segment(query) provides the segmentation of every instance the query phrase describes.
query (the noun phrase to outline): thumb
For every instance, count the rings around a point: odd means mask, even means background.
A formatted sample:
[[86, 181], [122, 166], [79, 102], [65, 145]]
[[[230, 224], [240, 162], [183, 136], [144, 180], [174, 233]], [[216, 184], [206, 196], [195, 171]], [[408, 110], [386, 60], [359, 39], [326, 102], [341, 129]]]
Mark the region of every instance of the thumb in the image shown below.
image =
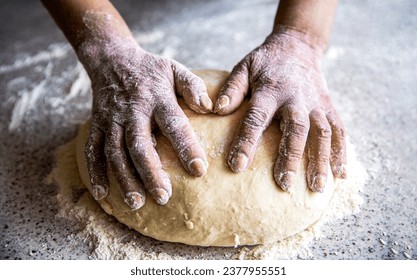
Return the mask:
[[208, 95], [206, 86], [203, 80], [199, 77], [194, 74], [183, 65], [173, 60], [172, 65], [176, 91], [179, 95], [183, 97], [187, 105], [193, 110], [198, 113], [208, 113], [213, 111], [213, 104], [211, 100]]
[[219, 95], [214, 108], [214, 112], [220, 115], [224, 115], [229, 114], [238, 108], [244, 99], [248, 92], [249, 87], [247, 59], [244, 59], [235, 66], [226, 81]]

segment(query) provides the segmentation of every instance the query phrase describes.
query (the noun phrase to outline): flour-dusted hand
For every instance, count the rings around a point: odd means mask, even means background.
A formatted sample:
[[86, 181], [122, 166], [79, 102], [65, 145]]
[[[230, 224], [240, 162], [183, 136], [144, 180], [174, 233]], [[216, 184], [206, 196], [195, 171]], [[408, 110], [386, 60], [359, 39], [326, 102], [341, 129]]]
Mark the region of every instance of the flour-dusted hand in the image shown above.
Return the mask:
[[274, 170], [275, 181], [286, 191], [293, 186], [296, 172], [306, 146], [308, 155], [307, 181], [311, 190], [321, 192], [325, 186], [329, 161], [335, 176], [342, 178], [346, 176], [345, 165], [346, 161], [344, 128], [331, 101], [328, 88], [319, 64], [319, 60], [323, 51], [322, 46], [313, 43], [306, 34], [281, 26], [267, 38], [265, 42], [246, 56], [243, 60], [236, 65], [223, 88], [215, 105], [214, 111], [222, 115], [231, 113], [240, 105], [247, 93], [251, 93], [248, 110], [238, 129], [230, 150], [228, 161], [230, 168], [235, 172], [242, 172], [250, 166], [263, 131], [268, 127], [274, 118], [279, 118], [282, 135], [279, 151]]
[[81, 56], [92, 81], [93, 95], [92, 125], [85, 152], [94, 197], [99, 200], [107, 195], [108, 189], [107, 167], [111, 172], [118, 184], [126, 202], [133, 209], [139, 209], [145, 202], [145, 187], [158, 204], [165, 205], [172, 193], [170, 179], [163, 169], [152, 139], [152, 129], [156, 124], [161, 131], [171, 142], [186, 170], [194, 176], [202, 176], [206, 173], [207, 161], [204, 152], [200, 146], [186, 116], [177, 103], [176, 92], [183, 96], [190, 108], [200, 113], [211, 112], [213, 106], [209, 98], [203, 81], [177, 62], [144, 51], [132, 40], [110, 42], [103, 48], [94, 43], [86, 43], [80, 47]]
[[169, 177], [164, 171], [152, 140], [152, 128], [157, 125], [165, 136], [169, 138], [185, 169], [194, 176], [203, 176], [207, 169], [207, 160], [185, 115], [177, 103], [176, 94], [182, 95], [190, 108], [199, 113], [211, 112], [213, 108], [203, 81], [177, 62], [144, 51], [135, 40], [125, 22], [110, 1], [41, 0], [73, 47], [91, 79], [93, 91], [93, 102], [91, 130], [85, 149], [88, 170], [94, 198], [99, 200], [107, 196], [109, 185], [107, 174], [108, 169], [116, 180], [125, 201], [132, 209], [139, 209], [146, 202], [145, 188], [159, 205], [166, 204], [172, 194], [172, 189]]

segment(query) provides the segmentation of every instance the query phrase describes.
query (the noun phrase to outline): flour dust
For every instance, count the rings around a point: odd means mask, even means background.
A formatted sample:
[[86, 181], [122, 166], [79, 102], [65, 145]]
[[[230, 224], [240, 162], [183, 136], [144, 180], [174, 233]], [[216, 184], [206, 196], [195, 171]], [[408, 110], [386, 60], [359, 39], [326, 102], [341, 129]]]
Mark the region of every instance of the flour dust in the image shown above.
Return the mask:
[[56, 155], [57, 162], [55, 167], [48, 178], [50, 183], [54, 182], [58, 189], [57, 199], [59, 206], [58, 218], [76, 222], [81, 230], [68, 238], [85, 240], [93, 249], [90, 256], [93, 259], [237, 259], [315, 259], [308, 246], [315, 240], [323, 235], [322, 229], [324, 225], [345, 217], [360, 212], [359, 208], [363, 201], [360, 195], [364, 183], [366, 179], [366, 174], [361, 164], [357, 162], [353, 147], [349, 145], [349, 163], [348, 167], [349, 181], [340, 181], [331, 200], [328, 208], [318, 221], [302, 232], [278, 242], [272, 244], [253, 246], [242, 246], [235, 248], [201, 247], [159, 241], [143, 236], [121, 224], [115, 219], [105, 213], [92, 197], [84, 186], [78, 173], [76, 158], [76, 147], [74, 140], [58, 148]]

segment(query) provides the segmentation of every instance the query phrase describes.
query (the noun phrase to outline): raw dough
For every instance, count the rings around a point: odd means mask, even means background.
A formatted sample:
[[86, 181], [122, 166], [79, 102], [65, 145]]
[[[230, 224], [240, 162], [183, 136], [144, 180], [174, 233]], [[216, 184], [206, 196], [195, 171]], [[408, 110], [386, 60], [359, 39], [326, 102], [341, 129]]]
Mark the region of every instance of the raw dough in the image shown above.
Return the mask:
[[[134, 212], [125, 204], [113, 178], [109, 173], [110, 183], [109, 195], [99, 202], [102, 208], [121, 222], [145, 235], [160, 240], [203, 246], [230, 246], [271, 243], [300, 232], [317, 221], [327, 207], [334, 192], [337, 181], [330, 175], [324, 193], [313, 193], [306, 187], [305, 170], [305, 161], [299, 166], [295, 189], [290, 193], [282, 191], [274, 182], [272, 172], [277, 155], [280, 133], [277, 123], [273, 123], [264, 133], [251, 167], [243, 173], [235, 174], [227, 167], [226, 157], [238, 123], [246, 109], [247, 101], [234, 113], [228, 116], [206, 115], [198, 115], [188, 108], [183, 101], [178, 101], [188, 117], [206, 153], [209, 163], [208, 173], [203, 177], [197, 178], [187, 175], [167, 138], [161, 135], [156, 135], [157, 145], [156, 147], [164, 168], [170, 176], [173, 188], [173, 194], [169, 202], [164, 206], [157, 205], [149, 195], [145, 206]], [[207, 85], [211, 100], [215, 100], [219, 90], [228, 74], [227, 72], [215, 70], [202, 70], [194, 72], [203, 78]], [[77, 140], [77, 159], [80, 175], [85, 185], [91, 192], [84, 155], [84, 148], [89, 128], [88, 122], [80, 128]]]

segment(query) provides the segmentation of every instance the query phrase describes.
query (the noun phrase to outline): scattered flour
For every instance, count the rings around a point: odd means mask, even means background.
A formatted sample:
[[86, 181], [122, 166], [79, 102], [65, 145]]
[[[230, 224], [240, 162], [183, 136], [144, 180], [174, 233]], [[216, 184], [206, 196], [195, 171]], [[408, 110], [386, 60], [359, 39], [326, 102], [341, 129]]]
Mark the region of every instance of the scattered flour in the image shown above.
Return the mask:
[[[22, 54], [13, 64], [0, 66], [0, 75], [5, 77], [7, 82], [6, 89], [6, 96], [10, 96], [4, 101], [10, 105], [5, 107], [11, 108], [10, 117], [8, 121], [8, 127], [9, 131], [15, 131], [38, 118], [49, 117], [56, 115], [75, 116], [74, 121], [78, 123], [85, 120], [87, 114], [91, 109], [91, 96], [90, 81], [86, 72], [80, 62], [69, 64], [69, 60], [74, 58], [69, 56], [71, 48], [68, 44], [51, 44], [47, 49], [34, 54]], [[7, 81], [8, 76], [14, 77]], [[29, 75], [25, 70], [30, 69]], [[18, 75], [25, 73], [23, 77]], [[76, 102], [70, 102], [76, 100]]]
[[159, 30], [153, 30], [155, 31], [145, 32], [134, 32], [134, 34], [133, 35], [140, 45], [147, 44], [155, 43], [161, 40], [165, 37], [165, 33], [163, 31]]
[[345, 55], [345, 50], [343, 47], [335, 46], [330, 46], [327, 50], [325, 54], [325, 57], [329, 60], [337, 60], [341, 58]]
[[[79, 176], [76, 160], [75, 140], [74, 140], [58, 148], [56, 152], [57, 165], [48, 177], [50, 183], [55, 182], [58, 188], [57, 200], [59, 205], [59, 212], [56, 217], [77, 222], [82, 230], [75, 236], [89, 242], [93, 249], [90, 258], [97, 259], [293, 259], [297, 258], [306, 259], [314, 258], [309, 249], [309, 244], [322, 235], [321, 227], [325, 224], [358, 212], [363, 200], [360, 195], [366, 176], [364, 169], [359, 163], [348, 167], [348, 172], [351, 176], [348, 182], [342, 182], [335, 192], [328, 209], [317, 222], [305, 230], [293, 236], [273, 244], [253, 246], [243, 246], [235, 248], [214, 248], [197, 247], [180, 244], [157, 241], [151, 238], [145, 237], [121, 224], [112, 217], [106, 214], [95, 201], [83, 185]], [[352, 147], [350, 157], [354, 159], [355, 155]]]
[[27, 55], [21, 58], [16, 60], [13, 64], [9, 65], [0, 65], [0, 74], [2, 74], [22, 69], [23, 68], [35, 65], [42, 62], [48, 62], [52, 59], [62, 58], [68, 55], [68, 53], [71, 49], [70, 45], [65, 43], [56, 43], [49, 46], [47, 50], [42, 51], [33, 56]]

